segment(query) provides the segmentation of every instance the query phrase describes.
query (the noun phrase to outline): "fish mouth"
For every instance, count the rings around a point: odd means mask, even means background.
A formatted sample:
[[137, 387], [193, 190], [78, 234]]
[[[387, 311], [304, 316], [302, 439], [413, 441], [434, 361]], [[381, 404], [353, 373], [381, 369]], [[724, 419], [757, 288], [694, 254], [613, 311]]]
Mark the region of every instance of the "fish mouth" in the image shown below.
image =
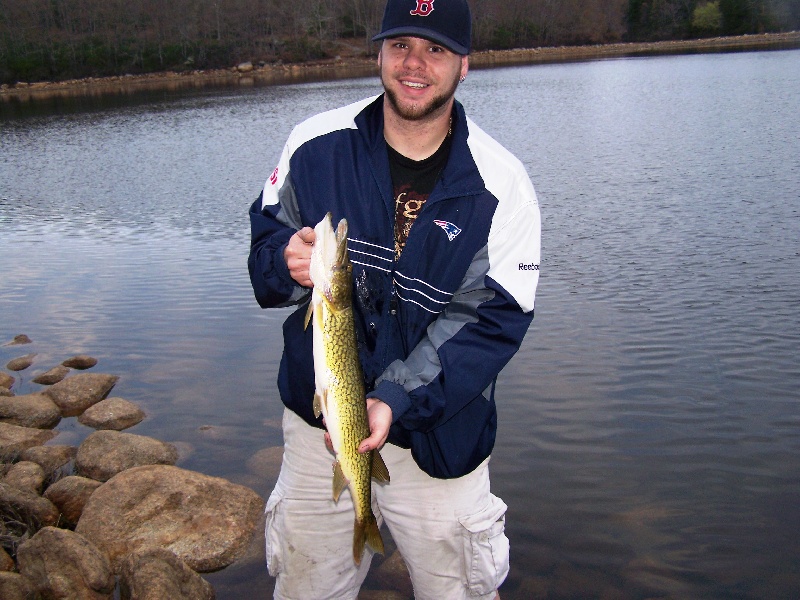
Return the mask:
[[311, 280], [315, 288], [329, 296], [332, 281], [336, 273], [344, 270], [351, 269], [347, 245], [347, 237], [348, 227], [346, 219], [340, 219], [335, 231], [332, 224], [332, 216], [330, 212], [315, 226], [315, 240], [312, 250], [311, 264], [309, 270]]

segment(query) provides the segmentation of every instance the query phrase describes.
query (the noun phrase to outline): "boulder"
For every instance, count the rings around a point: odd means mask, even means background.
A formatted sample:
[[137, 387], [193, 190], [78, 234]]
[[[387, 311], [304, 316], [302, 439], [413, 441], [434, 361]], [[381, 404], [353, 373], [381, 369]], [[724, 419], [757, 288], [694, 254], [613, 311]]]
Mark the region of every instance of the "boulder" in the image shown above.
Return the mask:
[[36, 463], [28, 461], [21, 461], [12, 465], [3, 478], [3, 482], [18, 489], [31, 491], [37, 494], [41, 493], [46, 475], [41, 466]]
[[30, 490], [19, 489], [4, 482], [0, 482], [0, 515], [3, 519], [15, 522], [33, 529], [39, 526], [56, 525], [59, 519], [59, 511], [53, 503]]
[[5, 457], [18, 454], [25, 449], [35, 446], [41, 445], [58, 435], [56, 431], [31, 428], [0, 422], [0, 457]]
[[47, 477], [51, 477], [57, 470], [70, 462], [75, 457], [77, 450], [75, 446], [59, 445], [54, 445], [50, 446], [36, 446], [23, 450], [19, 456], [20, 460], [30, 461], [39, 464], [43, 469]]
[[19, 334], [14, 337], [11, 341], [3, 345], [7, 346], [22, 345], [32, 343], [32, 341], [27, 335], [23, 334]]
[[277, 480], [281, 468], [283, 456], [283, 446], [266, 447], [258, 451], [246, 462], [247, 470], [263, 479], [273, 481]]
[[104, 400], [87, 409], [77, 420], [81, 423], [91, 428], [105, 430], [109, 429], [118, 431], [126, 429], [141, 422], [146, 414], [136, 405], [119, 397], [111, 397]]
[[40, 429], [52, 429], [61, 421], [61, 411], [49, 396], [43, 393], [33, 393], [20, 396], [6, 397], [0, 397], [0, 421], [24, 427]]
[[177, 460], [178, 455], [175, 446], [150, 437], [102, 429], [91, 434], [79, 446], [76, 457], [76, 471], [80, 475], [100, 481], [106, 481], [124, 470], [143, 465], [173, 465]]
[[0, 387], [11, 388], [15, 382], [15, 378], [7, 373], [0, 372]]
[[20, 371], [26, 369], [33, 363], [36, 353], [32, 353], [24, 356], [13, 359], [6, 365], [6, 368], [12, 371]]
[[79, 370], [84, 370], [93, 367], [98, 363], [97, 359], [87, 355], [77, 355], [62, 362], [62, 366]]
[[118, 380], [117, 376], [105, 374], [85, 373], [80, 373], [62, 380], [45, 391], [60, 408], [63, 416], [67, 417], [80, 415], [89, 407], [106, 398]]
[[32, 379], [32, 382], [43, 385], [52, 385], [64, 379], [69, 373], [70, 369], [62, 365], [58, 365]]
[[54, 504], [60, 511], [64, 519], [71, 524], [77, 524], [87, 502], [96, 489], [100, 487], [103, 483], [95, 480], [79, 476], [71, 475], [63, 478], [50, 485], [45, 491], [43, 496]]
[[252, 72], [255, 69], [251, 61], [247, 61], [240, 63], [236, 66], [236, 70], [241, 73]]
[[32, 582], [26, 577], [18, 573], [8, 572], [0, 572], [0, 597], [4, 600], [41, 600], [41, 595], [35, 590]]
[[0, 397], [11, 397], [15, 395], [13, 391], [12, 392], [9, 388], [2, 386], [0, 386]]
[[[0, 547], [0, 572], [14, 571], [15, 564], [13, 559], [3, 547]], [[2, 594], [2, 587], [0, 587], [0, 598], [6, 598]]]
[[176, 600], [214, 600], [215, 596], [213, 587], [199, 575], [191, 569], [171, 551], [159, 548], [131, 554], [122, 563], [120, 575], [120, 600], [161, 600], [165, 599]]
[[39, 531], [29, 540], [20, 545], [17, 552], [17, 560], [20, 572], [33, 582], [35, 589], [48, 598], [60, 598], [74, 600], [98, 600], [102, 598], [112, 598], [115, 585], [115, 579], [108, 558], [84, 537], [72, 531], [50, 527], [45, 527]]
[[263, 499], [251, 489], [217, 478], [171, 466], [155, 465], [129, 469], [117, 475], [95, 491], [90, 498], [75, 529], [106, 552], [117, 571], [127, 554], [154, 548], [169, 549], [195, 571], [206, 572], [219, 570], [234, 562], [246, 551], [264, 507]]

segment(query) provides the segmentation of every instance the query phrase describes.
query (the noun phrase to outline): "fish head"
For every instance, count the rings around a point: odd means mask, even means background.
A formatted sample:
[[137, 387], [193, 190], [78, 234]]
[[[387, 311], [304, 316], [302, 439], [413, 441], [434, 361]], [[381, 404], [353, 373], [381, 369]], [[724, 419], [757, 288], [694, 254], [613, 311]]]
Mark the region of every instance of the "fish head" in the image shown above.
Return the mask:
[[334, 232], [331, 213], [327, 214], [315, 227], [315, 240], [312, 250], [310, 269], [310, 277], [314, 285], [314, 292], [321, 295], [331, 306], [337, 309], [345, 308], [351, 304], [352, 290], [352, 268], [347, 247], [347, 234], [348, 228], [346, 219], [341, 219]]

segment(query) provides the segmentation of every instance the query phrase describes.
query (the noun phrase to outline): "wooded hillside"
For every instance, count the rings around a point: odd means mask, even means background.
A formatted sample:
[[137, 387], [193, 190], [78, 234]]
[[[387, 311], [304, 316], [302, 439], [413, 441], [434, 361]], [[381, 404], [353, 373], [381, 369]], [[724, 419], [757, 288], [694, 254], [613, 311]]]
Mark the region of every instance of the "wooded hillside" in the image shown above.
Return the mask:
[[[227, 67], [242, 61], [263, 62], [299, 62], [343, 54], [370, 55], [378, 50], [369, 40], [379, 29], [385, 0], [0, 0], [0, 82], [59, 80], [82, 77]], [[661, 40], [749, 33], [788, 31], [800, 28], [800, 0], [470, 0], [474, 22], [474, 46], [475, 50]]]

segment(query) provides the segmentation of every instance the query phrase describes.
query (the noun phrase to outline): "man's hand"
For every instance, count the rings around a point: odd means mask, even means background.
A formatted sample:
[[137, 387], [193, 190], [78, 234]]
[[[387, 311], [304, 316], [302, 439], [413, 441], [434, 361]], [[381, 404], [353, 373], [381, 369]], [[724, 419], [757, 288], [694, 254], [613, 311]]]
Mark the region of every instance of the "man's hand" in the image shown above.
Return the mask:
[[367, 405], [368, 421], [371, 434], [369, 437], [362, 441], [358, 448], [359, 453], [364, 453], [373, 450], [380, 450], [386, 442], [392, 422], [392, 410], [388, 405], [376, 398], [367, 398]]
[[293, 279], [300, 285], [304, 287], [314, 287], [310, 278], [309, 271], [313, 242], [315, 241], [315, 233], [313, 229], [309, 227], [305, 227], [293, 235], [290, 240], [284, 251], [284, 258], [290, 274]]

